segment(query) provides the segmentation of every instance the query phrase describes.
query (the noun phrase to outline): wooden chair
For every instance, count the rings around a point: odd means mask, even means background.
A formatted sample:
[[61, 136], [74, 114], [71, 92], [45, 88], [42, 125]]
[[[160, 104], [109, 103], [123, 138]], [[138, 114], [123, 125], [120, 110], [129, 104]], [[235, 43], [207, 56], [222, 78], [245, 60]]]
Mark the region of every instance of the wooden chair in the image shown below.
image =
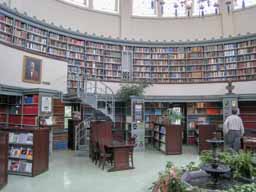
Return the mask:
[[102, 167], [103, 171], [106, 163], [106, 162], [110, 162], [112, 166], [113, 159], [113, 155], [112, 154], [105, 145], [100, 145], [100, 147], [98, 148], [100, 148], [99, 163], [99, 168], [102, 164]]
[[96, 166], [100, 159], [100, 151], [99, 144], [97, 141], [96, 143], [92, 143], [91, 145], [92, 149], [91, 148], [92, 153], [91, 156], [93, 163], [94, 161]]
[[[129, 161], [131, 162], [131, 166], [134, 167], [134, 159], [133, 161], [134, 157], [133, 159], [134, 148], [131, 148], [129, 152]], [[131, 144], [133, 144], [134, 146], [135, 142], [135, 138], [131, 137], [128, 139], [128, 143]]]

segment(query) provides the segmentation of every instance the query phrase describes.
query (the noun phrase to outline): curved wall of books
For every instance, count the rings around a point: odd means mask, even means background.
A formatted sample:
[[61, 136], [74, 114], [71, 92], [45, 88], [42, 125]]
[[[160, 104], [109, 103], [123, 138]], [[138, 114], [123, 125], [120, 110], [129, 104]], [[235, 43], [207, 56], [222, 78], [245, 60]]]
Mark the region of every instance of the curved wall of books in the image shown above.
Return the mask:
[[[26, 3], [19, 0], [0, 0], [0, 2], [6, 2], [12, 9], [16, 8], [21, 13], [25, 12], [31, 17], [35, 16], [40, 20], [44, 20], [48, 23], [54, 22], [53, 23], [58, 26], [62, 26], [65, 28], [71, 28], [76, 31], [78, 28], [82, 33], [86, 32], [90, 35], [94, 33], [98, 36], [104, 35], [106, 37], [120, 38], [122, 39], [126, 38], [130, 40], [134, 39], [137, 40], [152, 40], [167, 41], [172, 40], [176, 41], [188, 39], [192, 41], [199, 38], [199, 40], [224, 37], [228, 37], [230, 35], [237, 36], [238, 34], [245, 35], [249, 32], [256, 33], [256, 25], [253, 25], [247, 20], [256, 17], [256, 6], [239, 10], [228, 13], [226, 3], [225, 5], [224, 0], [220, 0], [220, 15], [206, 15], [202, 17], [195, 16], [182, 18], [154, 17], [145, 17], [133, 16], [132, 4], [132, 0], [120, 0], [120, 4], [119, 13], [109, 13], [97, 11], [70, 5], [70, 3], [65, 3], [64, 0], [26, 0]], [[184, 25], [186, 28], [184, 31]]]
[[117, 90], [121, 82], [136, 82], [147, 81], [151, 82], [155, 85], [148, 89], [150, 94], [169, 95], [217, 95], [226, 93], [226, 82], [230, 80], [233, 81], [236, 87], [235, 92], [243, 94], [256, 92], [256, 35], [241, 36], [211, 40], [187, 42], [140, 42], [90, 36], [51, 25], [45, 23], [19, 13], [1, 5], [0, 14], [0, 32], [1, 50], [6, 45], [13, 48], [22, 50], [24, 52], [42, 56], [61, 61], [66, 61], [67, 65], [67, 87], [69, 93], [74, 93], [79, 85], [83, 88], [83, 81], [85, 78], [103, 80], [108, 83], [115, 90]]

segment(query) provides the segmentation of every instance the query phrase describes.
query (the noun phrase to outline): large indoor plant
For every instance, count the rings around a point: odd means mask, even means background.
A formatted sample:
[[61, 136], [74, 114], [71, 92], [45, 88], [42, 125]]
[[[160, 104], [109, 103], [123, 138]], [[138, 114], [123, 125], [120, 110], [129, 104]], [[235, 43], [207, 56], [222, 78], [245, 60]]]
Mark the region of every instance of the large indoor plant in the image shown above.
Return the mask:
[[140, 83], [135, 84], [129, 83], [125, 83], [121, 84], [121, 86], [116, 95], [117, 99], [124, 103], [125, 105], [125, 107], [126, 115], [130, 115], [131, 111], [131, 96], [138, 96], [140, 97], [144, 95], [144, 93], [145, 89], [151, 85], [150, 83], [146, 82], [142, 82]]
[[167, 109], [163, 114], [163, 117], [161, 118], [163, 118], [161, 123], [163, 122], [164, 124], [175, 125], [181, 125], [184, 121], [184, 116], [181, 111], [176, 110], [176, 108], [171, 108]]

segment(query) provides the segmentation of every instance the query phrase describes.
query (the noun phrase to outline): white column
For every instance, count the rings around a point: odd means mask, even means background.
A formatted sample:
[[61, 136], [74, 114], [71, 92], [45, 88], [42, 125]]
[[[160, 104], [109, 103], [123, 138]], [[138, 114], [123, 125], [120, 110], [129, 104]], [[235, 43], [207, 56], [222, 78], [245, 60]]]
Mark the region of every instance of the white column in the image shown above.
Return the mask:
[[93, 9], [93, 0], [88, 0], [89, 6], [88, 5], [89, 9]]
[[[220, 5], [221, 23], [222, 34], [225, 38], [226, 37], [230, 35], [234, 35], [234, 31], [233, 16], [233, 0], [221, 0], [219, 1]], [[231, 2], [230, 7], [229, 13], [228, 11], [228, 7], [227, 2]]]
[[119, 9], [120, 14], [120, 30], [119, 34], [120, 38], [124, 38], [127, 37], [127, 33], [129, 33], [129, 22], [131, 21], [132, 13], [133, 4], [133, 0], [120, 0], [120, 6], [119, 4], [120, 10]]

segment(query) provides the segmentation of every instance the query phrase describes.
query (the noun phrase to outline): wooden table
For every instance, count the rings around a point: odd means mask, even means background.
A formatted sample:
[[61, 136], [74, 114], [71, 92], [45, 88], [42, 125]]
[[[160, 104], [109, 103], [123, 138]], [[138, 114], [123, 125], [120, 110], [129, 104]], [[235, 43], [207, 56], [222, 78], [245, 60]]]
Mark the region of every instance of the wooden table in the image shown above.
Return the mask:
[[256, 138], [254, 137], [243, 137], [243, 149], [246, 150], [244, 151], [249, 150], [253, 152], [256, 152]]
[[114, 163], [114, 167], [108, 170], [109, 172], [125, 170], [132, 169], [134, 169], [134, 167], [131, 167], [129, 164], [129, 152], [132, 151], [133, 151], [134, 146], [133, 144], [121, 143], [112, 143], [114, 144], [109, 144], [105, 146], [110, 149], [113, 153]]

